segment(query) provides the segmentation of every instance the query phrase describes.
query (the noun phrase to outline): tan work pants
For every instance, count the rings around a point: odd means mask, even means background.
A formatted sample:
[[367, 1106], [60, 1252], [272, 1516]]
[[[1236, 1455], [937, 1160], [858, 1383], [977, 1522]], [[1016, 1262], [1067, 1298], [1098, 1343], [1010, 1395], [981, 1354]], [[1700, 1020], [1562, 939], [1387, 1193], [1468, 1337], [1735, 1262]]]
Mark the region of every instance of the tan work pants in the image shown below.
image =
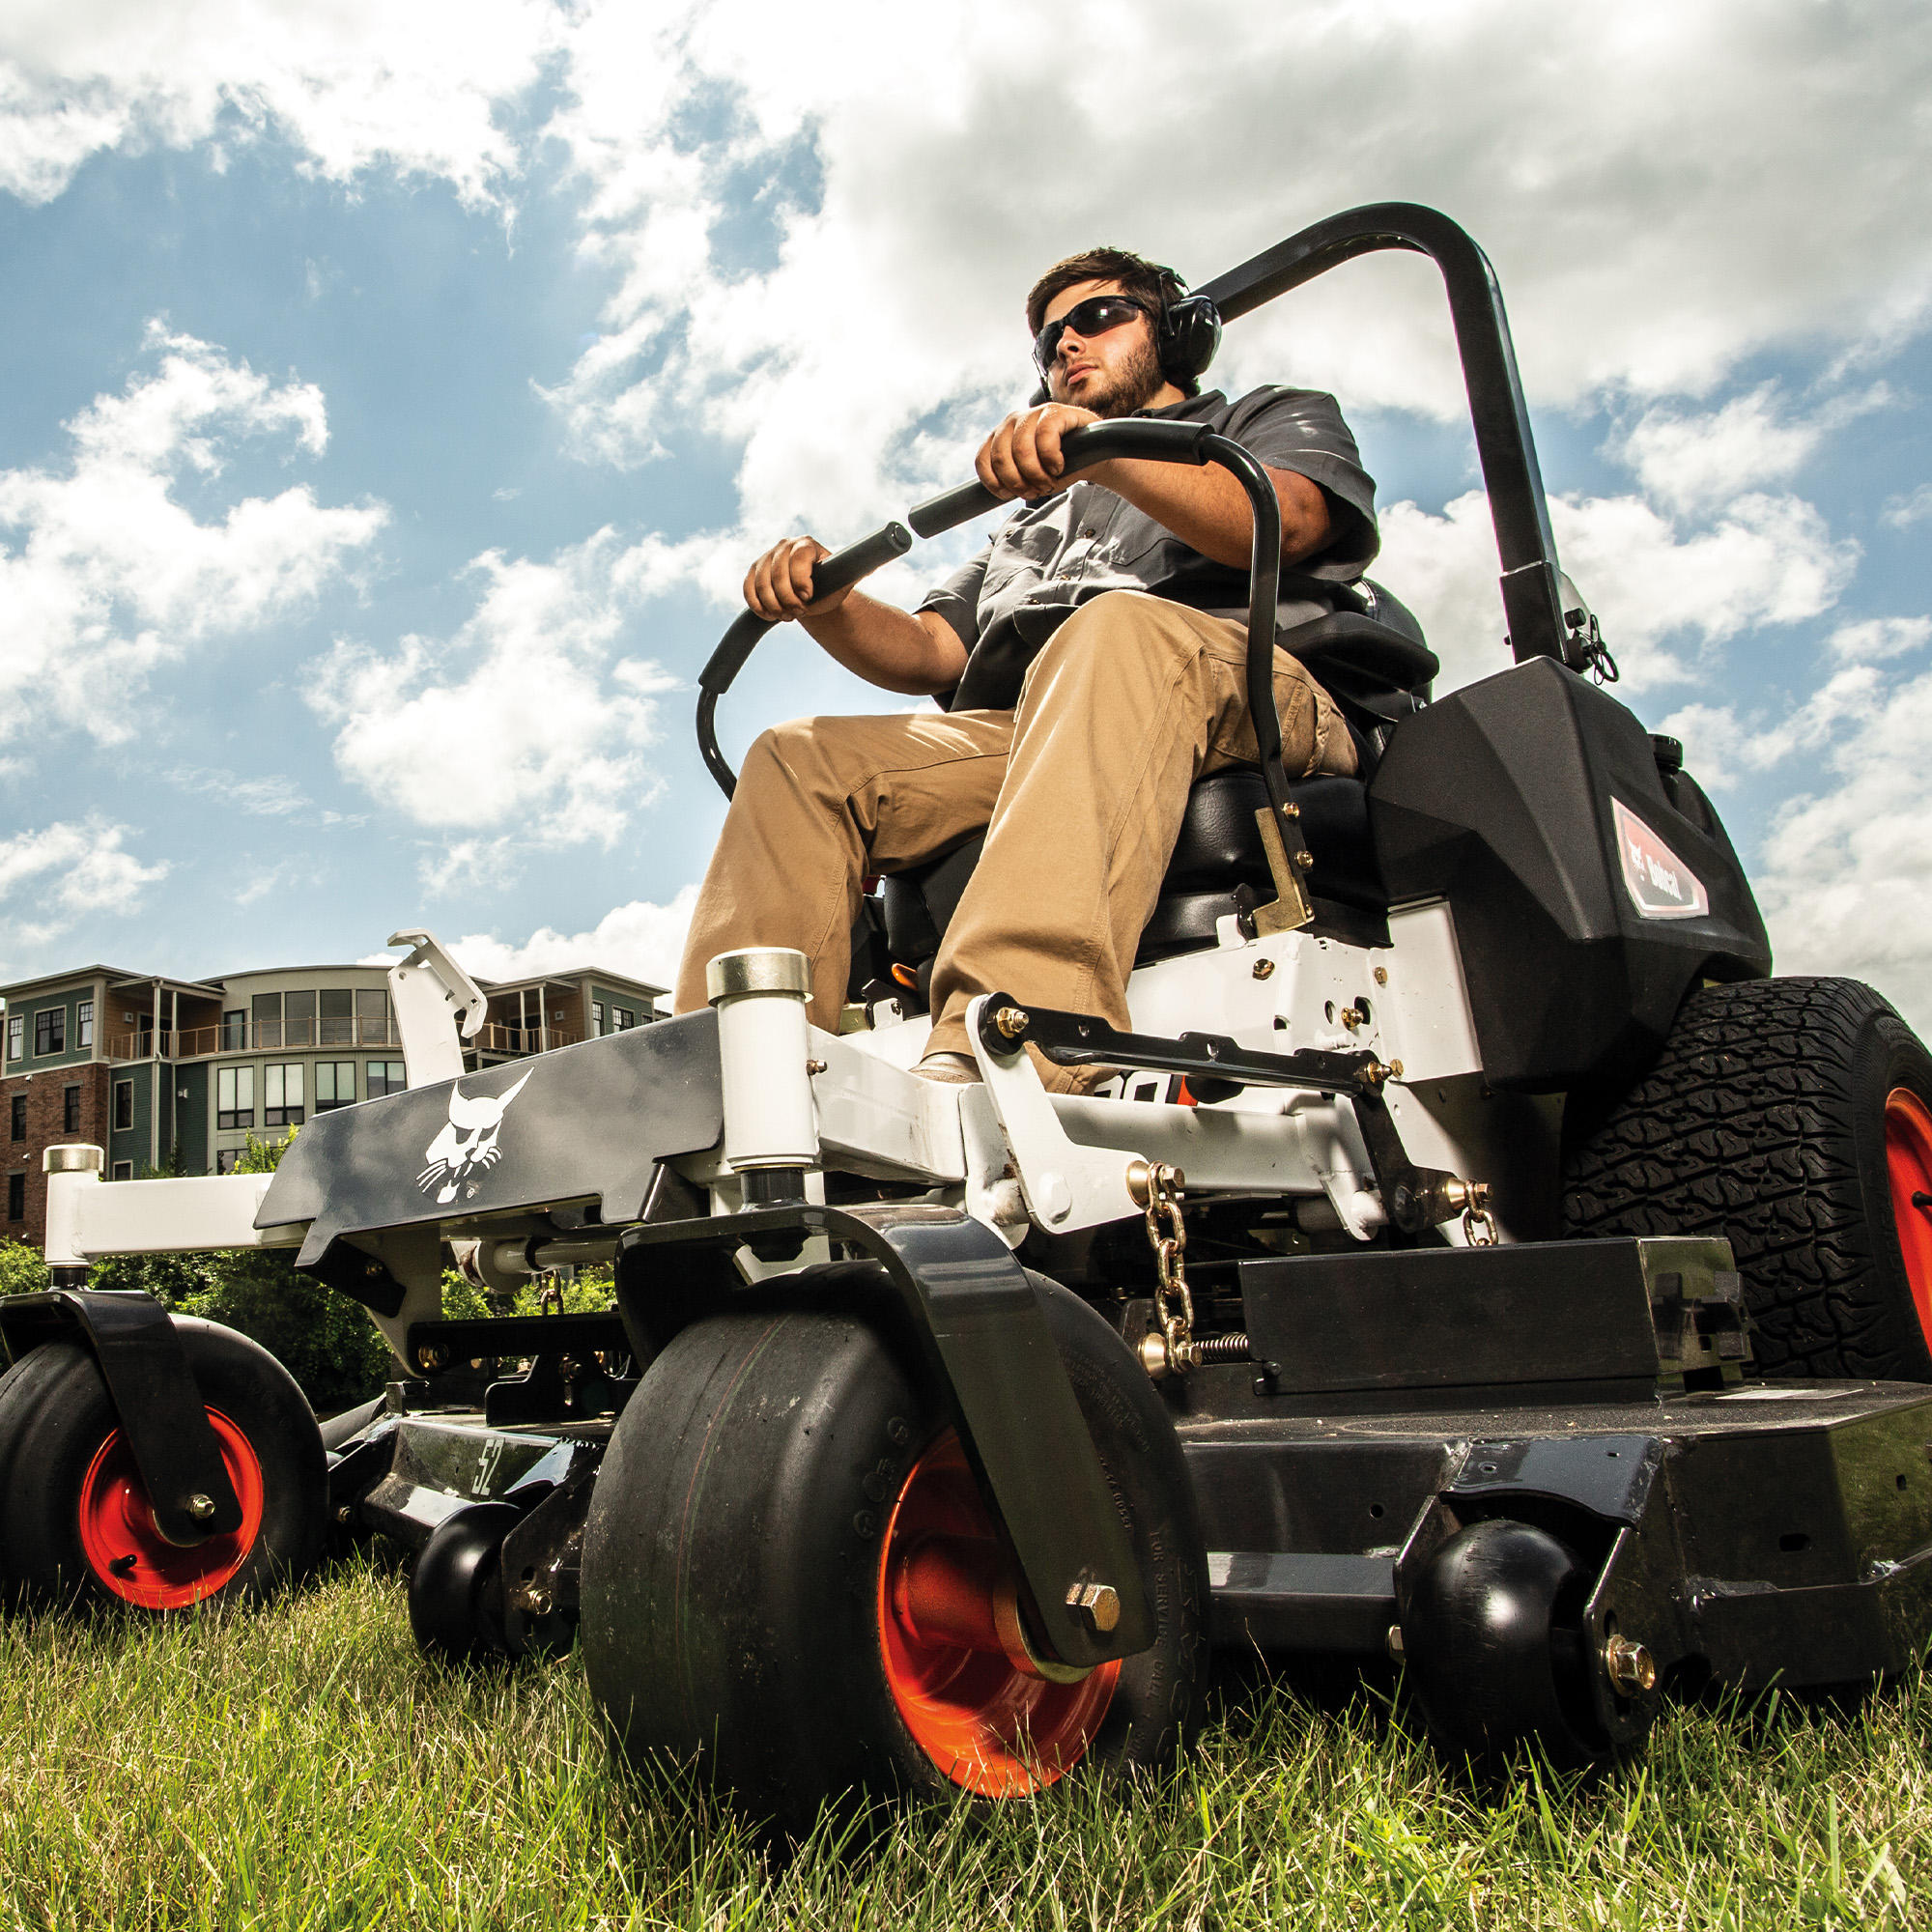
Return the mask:
[[[1204, 773], [1259, 755], [1244, 703], [1245, 626], [1139, 592], [1099, 596], [1065, 622], [1029, 668], [1016, 710], [807, 718], [766, 731], [751, 748], [694, 916], [675, 989], [676, 1011], [703, 1008], [706, 961], [721, 952], [751, 946], [796, 947], [812, 962], [812, 1022], [833, 1031], [847, 991], [850, 937], [865, 875], [913, 867], [985, 826], [985, 848], [944, 936], [933, 971], [930, 1051], [970, 1052], [963, 1017], [971, 997], [999, 989], [1045, 1007], [1097, 1013], [1118, 1028], [1128, 1025], [1125, 981], [1179, 832], [1190, 785]], [[1275, 684], [1289, 775], [1353, 772], [1355, 750], [1340, 713], [1295, 659], [1277, 651]]]

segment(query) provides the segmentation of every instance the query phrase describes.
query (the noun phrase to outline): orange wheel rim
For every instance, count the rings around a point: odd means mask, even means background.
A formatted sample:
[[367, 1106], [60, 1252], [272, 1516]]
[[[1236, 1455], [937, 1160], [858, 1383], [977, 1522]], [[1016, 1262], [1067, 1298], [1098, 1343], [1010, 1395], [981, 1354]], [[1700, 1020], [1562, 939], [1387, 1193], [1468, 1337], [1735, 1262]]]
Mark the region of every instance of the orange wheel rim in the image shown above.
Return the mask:
[[1886, 1146], [1891, 1205], [1902, 1260], [1922, 1336], [1932, 1351], [1932, 1113], [1915, 1092], [1900, 1086], [1888, 1094], [1885, 1112]]
[[265, 1491], [260, 1463], [245, 1435], [223, 1414], [210, 1406], [207, 1413], [242, 1512], [238, 1529], [185, 1548], [167, 1541], [156, 1524], [149, 1494], [122, 1431], [113, 1429], [93, 1458], [81, 1486], [78, 1527], [83, 1552], [98, 1583], [113, 1596], [144, 1609], [183, 1608], [214, 1594], [238, 1573], [253, 1547], [262, 1522]]
[[889, 1519], [878, 1577], [877, 1608], [886, 1677], [897, 1709], [925, 1756], [952, 1782], [980, 1797], [1016, 1797], [1051, 1785], [1081, 1761], [1112, 1704], [1121, 1663], [1109, 1661], [1073, 1684], [1050, 1682], [1020, 1668], [991, 1640], [952, 1641], [921, 1625], [909, 1609], [907, 1577], [937, 1544], [968, 1555], [949, 1607], [960, 1623], [999, 1621], [991, 1599], [969, 1601], [990, 1577], [996, 1589], [1009, 1569], [954, 1432], [949, 1431], [931, 1445], [908, 1474]]

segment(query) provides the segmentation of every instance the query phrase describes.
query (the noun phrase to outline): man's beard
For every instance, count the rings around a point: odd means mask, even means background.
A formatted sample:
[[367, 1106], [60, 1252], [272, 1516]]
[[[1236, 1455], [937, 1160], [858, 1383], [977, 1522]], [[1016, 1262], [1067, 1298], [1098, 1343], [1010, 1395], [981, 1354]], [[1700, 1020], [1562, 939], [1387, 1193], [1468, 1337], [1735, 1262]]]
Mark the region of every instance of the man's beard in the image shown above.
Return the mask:
[[1143, 334], [1131, 355], [1111, 384], [1089, 392], [1078, 405], [1104, 418], [1129, 417], [1149, 405], [1166, 382], [1151, 338]]

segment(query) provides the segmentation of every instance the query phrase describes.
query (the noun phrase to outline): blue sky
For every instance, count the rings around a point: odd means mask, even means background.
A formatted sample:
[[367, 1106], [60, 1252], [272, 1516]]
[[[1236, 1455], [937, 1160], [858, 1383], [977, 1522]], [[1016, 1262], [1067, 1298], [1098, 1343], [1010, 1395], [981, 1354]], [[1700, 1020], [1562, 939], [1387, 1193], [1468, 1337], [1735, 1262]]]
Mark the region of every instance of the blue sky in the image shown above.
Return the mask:
[[[185, 974], [368, 954], [395, 926], [430, 924], [487, 974], [596, 960], [665, 981], [722, 810], [692, 743], [693, 683], [751, 554], [798, 526], [837, 543], [968, 473], [972, 447], [1030, 385], [1017, 305], [1038, 266], [1096, 238], [1141, 247], [1201, 280], [1333, 209], [1386, 196], [1442, 206], [1491, 249], [1510, 303], [1565, 561], [1600, 613], [1640, 717], [1683, 735], [1754, 872], [1785, 969], [1861, 973], [1932, 1025], [1932, 695], [1926, 96], [1932, 31], [1922, 5], [1717, 0], [1593, 13], [1503, 0], [1417, 5], [1072, 4], [1063, 9], [832, 7], [806, 44], [769, 0], [698, 5], [191, 4], [181, 10], [15, 0], [0, 36], [0, 978], [93, 959]], [[1422, 613], [1453, 682], [1502, 667], [1492, 563], [1438, 297], [1422, 263], [1362, 264], [1231, 330], [1218, 379], [1335, 387], [1381, 486], [1387, 582]], [[726, 740], [808, 709], [893, 706], [781, 633], [727, 700]], [[929, 545], [880, 586], [909, 597], [960, 552]]]

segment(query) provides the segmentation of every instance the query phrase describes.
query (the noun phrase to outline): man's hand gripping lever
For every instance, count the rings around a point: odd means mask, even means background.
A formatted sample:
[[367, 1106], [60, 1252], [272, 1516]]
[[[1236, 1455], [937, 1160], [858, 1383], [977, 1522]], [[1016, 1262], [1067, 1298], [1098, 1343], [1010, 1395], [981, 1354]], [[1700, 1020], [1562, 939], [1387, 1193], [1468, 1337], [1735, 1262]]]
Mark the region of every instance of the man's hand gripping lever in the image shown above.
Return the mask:
[[[749, 609], [730, 627], [700, 672], [697, 733], [704, 763], [728, 799], [735, 793], [736, 776], [718, 746], [715, 728], [716, 704], [735, 679], [758, 642], [776, 624]], [[841, 550], [819, 557], [810, 570], [810, 586], [814, 603], [847, 587], [911, 550], [912, 536], [903, 525], [894, 522]]]

